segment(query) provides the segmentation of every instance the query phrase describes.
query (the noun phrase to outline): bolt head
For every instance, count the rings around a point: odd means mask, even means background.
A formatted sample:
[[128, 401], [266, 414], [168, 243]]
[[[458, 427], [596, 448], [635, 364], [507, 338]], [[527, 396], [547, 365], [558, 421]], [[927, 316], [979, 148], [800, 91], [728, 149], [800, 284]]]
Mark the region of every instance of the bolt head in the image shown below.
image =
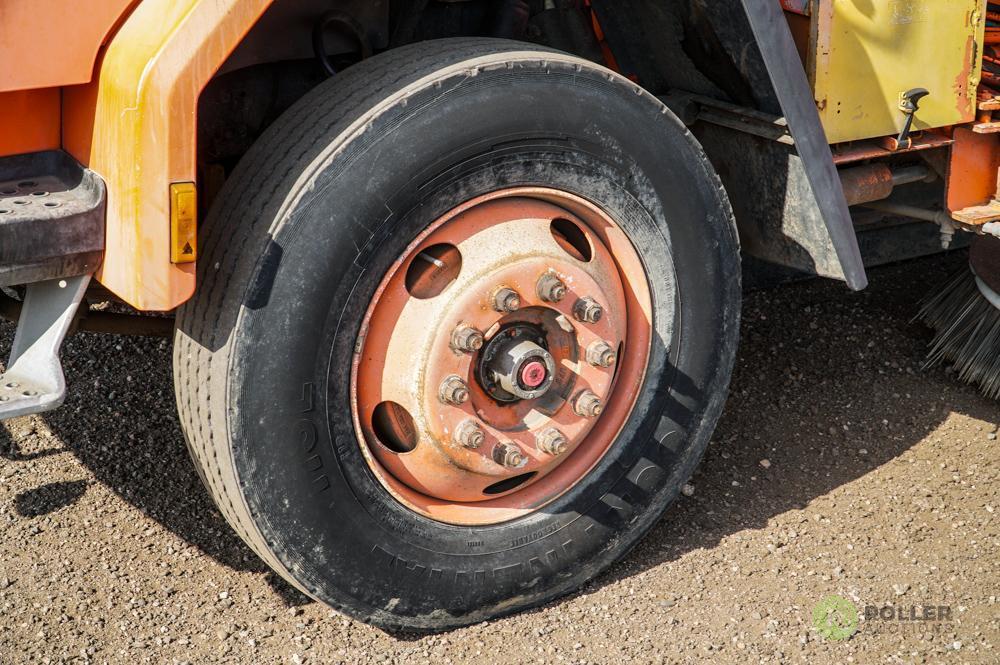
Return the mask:
[[593, 324], [599, 322], [603, 316], [603, 307], [593, 298], [588, 296], [580, 299], [574, 304], [573, 314], [576, 319], [583, 323]]
[[610, 368], [616, 361], [616, 352], [609, 344], [603, 341], [596, 341], [589, 345], [586, 352], [586, 358], [589, 364], [597, 367]]
[[495, 292], [493, 299], [493, 306], [496, 311], [503, 313], [508, 313], [516, 311], [521, 307], [521, 300], [517, 292], [510, 288], [506, 287], [502, 287]]
[[472, 449], [478, 449], [485, 441], [485, 434], [480, 426], [476, 421], [470, 420], [465, 420], [456, 429], [454, 433], [454, 439], [457, 444], [465, 448]]
[[569, 442], [565, 435], [556, 428], [548, 428], [537, 435], [537, 446], [540, 451], [553, 456], [558, 456], [564, 454], [568, 448]]
[[469, 398], [469, 389], [465, 382], [460, 378], [456, 376], [450, 376], [442, 382], [439, 392], [439, 397], [441, 401], [449, 404], [458, 405], [464, 404]]
[[551, 272], [547, 272], [539, 278], [537, 285], [537, 295], [544, 301], [554, 303], [558, 303], [566, 296], [567, 288], [565, 284], [558, 276]]
[[596, 394], [589, 390], [585, 390], [578, 395], [574, 402], [574, 410], [576, 414], [582, 417], [592, 418], [600, 416], [603, 411], [603, 406], [601, 400]]
[[453, 348], [458, 351], [471, 353], [480, 350], [485, 342], [483, 333], [472, 326], [462, 325], [454, 330], [451, 341]]
[[516, 469], [524, 467], [528, 463], [528, 458], [515, 443], [504, 442], [496, 445], [493, 450], [493, 458], [495, 462], [503, 466]]

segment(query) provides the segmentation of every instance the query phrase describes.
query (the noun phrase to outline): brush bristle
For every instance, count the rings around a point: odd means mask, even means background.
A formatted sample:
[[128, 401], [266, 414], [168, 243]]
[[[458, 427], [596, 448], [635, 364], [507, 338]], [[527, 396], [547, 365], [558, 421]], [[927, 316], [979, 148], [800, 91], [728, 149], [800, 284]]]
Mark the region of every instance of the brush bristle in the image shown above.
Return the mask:
[[963, 270], [950, 279], [925, 301], [918, 317], [936, 331], [924, 368], [929, 368], [947, 361], [952, 363], [960, 379], [979, 386], [988, 398], [1000, 399], [1000, 309], [995, 308], [981, 293], [970, 270]]

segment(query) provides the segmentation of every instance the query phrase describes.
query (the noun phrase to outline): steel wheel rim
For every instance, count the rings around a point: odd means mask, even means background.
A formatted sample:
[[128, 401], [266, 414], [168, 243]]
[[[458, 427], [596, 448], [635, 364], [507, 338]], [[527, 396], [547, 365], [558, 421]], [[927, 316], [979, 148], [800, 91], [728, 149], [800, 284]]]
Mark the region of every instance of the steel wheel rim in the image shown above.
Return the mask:
[[[484, 525], [505, 522], [537, 511], [571, 489], [602, 460], [631, 414], [645, 375], [652, 335], [650, 285], [637, 252], [618, 224], [597, 206], [573, 194], [549, 188], [512, 188], [475, 198], [440, 217], [413, 241], [385, 274], [366, 310], [351, 367], [351, 405], [357, 436], [364, 459], [378, 482], [402, 505], [432, 520], [459, 525]], [[501, 289], [511, 289], [519, 301], [517, 309], [500, 311], [512, 304]], [[465, 332], [481, 331], [481, 346]], [[581, 302], [602, 309], [599, 318]], [[481, 435], [469, 436], [471, 422]], [[460, 384], [469, 396], [462, 402]], [[557, 300], [561, 283], [566, 295]]]

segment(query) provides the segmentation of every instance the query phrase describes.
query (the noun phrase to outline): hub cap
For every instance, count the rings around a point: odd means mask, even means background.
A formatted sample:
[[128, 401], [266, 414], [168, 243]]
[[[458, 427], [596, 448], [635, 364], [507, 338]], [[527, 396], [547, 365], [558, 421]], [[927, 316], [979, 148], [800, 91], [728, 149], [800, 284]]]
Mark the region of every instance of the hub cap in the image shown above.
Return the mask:
[[489, 524], [513, 519], [544, 506], [576, 484], [603, 457], [630, 414], [647, 365], [650, 343], [650, 298], [648, 284], [636, 251], [617, 225], [596, 207], [573, 195], [549, 189], [521, 188], [480, 197], [448, 213], [429, 227], [392, 266], [377, 290], [365, 317], [352, 368], [352, 405], [363, 453], [377, 479], [404, 505], [433, 519], [456, 524]]

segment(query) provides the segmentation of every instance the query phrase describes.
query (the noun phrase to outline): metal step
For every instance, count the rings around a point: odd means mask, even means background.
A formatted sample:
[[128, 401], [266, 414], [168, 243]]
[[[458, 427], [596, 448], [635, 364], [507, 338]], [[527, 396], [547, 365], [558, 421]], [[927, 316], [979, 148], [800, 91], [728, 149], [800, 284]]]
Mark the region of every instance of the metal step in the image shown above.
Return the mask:
[[28, 285], [6, 371], [0, 374], [0, 420], [51, 410], [61, 405], [65, 397], [66, 387], [60, 359], [60, 348], [90, 280], [90, 275], [38, 282]]
[[106, 198], [104, 182], [95, 174], [81, 165], [64, 151], [55, 150], [0, 158], [0, 287], [94, 273], [102, 259], [105, 241], [105, 216]]
[[0, 420], [49, 410], [61, 405], [65, 395], [65, 382], [59, 357], [60, 349], [92, 275], [102, 261], [105, 239], [106, 188], [100, 178], [63, 151], [54, 150], [0, 158], [0, 286], [27, 285], [6, 370], [0, 373]]

